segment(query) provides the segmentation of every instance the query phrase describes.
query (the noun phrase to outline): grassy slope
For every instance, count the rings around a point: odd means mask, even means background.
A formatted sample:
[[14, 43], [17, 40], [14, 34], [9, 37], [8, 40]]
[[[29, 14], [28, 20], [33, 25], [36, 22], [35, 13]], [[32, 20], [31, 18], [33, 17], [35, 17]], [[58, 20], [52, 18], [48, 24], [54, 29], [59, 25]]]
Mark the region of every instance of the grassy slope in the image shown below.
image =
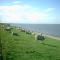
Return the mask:
[[2, 30], [4, 29], [0, 27], [1, 28], [0, 31], [1, 38], [2, 42], [3, 50], [3, 54], [4, 60], [60, 60], [60, 41], [56, 40], [46, 37], [45, 42], [44, 40], [41, 44], [40, 41], [36, 41], [34, 38], [34, 36], [26, 34], [27, 33], [21, 32], [20, 31], [15, 29], [15, 28], [11, 30], [16, 32], [20, 35], [18, 36], [14, 36], [10, 33]]

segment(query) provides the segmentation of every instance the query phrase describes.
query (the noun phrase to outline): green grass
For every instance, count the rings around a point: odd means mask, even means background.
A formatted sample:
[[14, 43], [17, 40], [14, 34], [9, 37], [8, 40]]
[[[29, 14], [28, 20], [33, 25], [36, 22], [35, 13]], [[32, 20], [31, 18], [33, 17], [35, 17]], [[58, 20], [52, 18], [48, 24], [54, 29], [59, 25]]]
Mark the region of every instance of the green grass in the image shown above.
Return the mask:
[[[0, 31], [1, 42], [2, 40], [1, 44], [2, 42], [2, 50], [3, 54], [2, 52], [4, 60], [60, 60], [60, 41], [46, 37], [46, 38], [41, 44], [40, 42], [42, 41], [39, 41], [35, 40], [34, 36], [30, 35], [27, 34], [16, 29], [17, 28], [15, 28], [11, 30], [18, 33], [18, 36], [14, 36], [10, 33], [4, 30], [3, 32], [3, 29], [5, 29], [0, 27], [1, 28]], [[2, 25], [1, 23], [0, 26]]]

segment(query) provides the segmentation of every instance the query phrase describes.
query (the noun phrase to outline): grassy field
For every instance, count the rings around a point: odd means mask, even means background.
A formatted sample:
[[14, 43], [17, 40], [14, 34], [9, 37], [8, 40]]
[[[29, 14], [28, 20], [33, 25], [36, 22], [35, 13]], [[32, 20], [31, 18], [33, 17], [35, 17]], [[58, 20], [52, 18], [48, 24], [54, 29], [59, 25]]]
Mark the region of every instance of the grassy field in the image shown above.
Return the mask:
[[[11, 30], [13, 31], [19, 34], [17, 35], [19, 36], [15, 36], [8, 32], [4, 30], [4, 27], [2, 27], [1, 28], [2, 24], [0, 24], [0, 38], [1, 36], [0, 40], [1, 40], [0, 46], [2, 43], [2, 50], [3, 60], [60, 60], [60, 41], [58, 40], [53, 39], [51, 38], [45, 37], [45, 39], [41, 44], [41, 41], [39, 41], [35, 40], [34, 36], [32, 35], [27, 34], [24, 32], [19, 31], [21, 30], [17, 30], [15, 27]], [[1, 50], [1, 45], [0, 47], [0, 52]]]

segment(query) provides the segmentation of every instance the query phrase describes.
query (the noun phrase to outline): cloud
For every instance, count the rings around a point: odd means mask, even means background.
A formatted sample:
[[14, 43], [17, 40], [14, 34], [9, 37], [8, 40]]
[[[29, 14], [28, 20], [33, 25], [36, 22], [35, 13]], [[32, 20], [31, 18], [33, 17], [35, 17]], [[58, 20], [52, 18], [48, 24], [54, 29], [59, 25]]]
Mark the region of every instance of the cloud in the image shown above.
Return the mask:
[[45, 10], [45, 12], [49, 12], [54, 11], [55, 8], [49, 8]]
[[[39, 22], [43, 22], [45, 20], [49, 19], [50, 18], [51, 18], [50, 15], [48, 13], [46, 13], [46, 11], [48, 12], [51, 12], [53, 10], [53, 8], [49, 8], [47, 10], [42, 12], [42, 11], [39, 10], [30, 5], [26, 5], [26, 4], [16, 4], [16, 3], [19, 3], [19, 2], [14, 2], [15, 4], [14, 5], [10, 5], [10, 6], [0, 6], [0, 15], [4, 17], [2, 18], [2, 22], [6, 22], [6, 23], [39, 23]], [[16, 4], [16, 5], [15, 4]]]
[[16, 2], [12, 2], [15, 4], [22, 3], [22, 1], [14, 1]]

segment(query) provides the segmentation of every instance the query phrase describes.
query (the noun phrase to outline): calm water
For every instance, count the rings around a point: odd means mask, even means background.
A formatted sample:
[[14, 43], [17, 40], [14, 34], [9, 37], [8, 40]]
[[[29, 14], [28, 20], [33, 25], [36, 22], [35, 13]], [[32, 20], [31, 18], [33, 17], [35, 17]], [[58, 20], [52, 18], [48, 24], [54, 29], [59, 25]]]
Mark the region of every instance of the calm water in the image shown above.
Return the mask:
[[26, 29], [31, 30], [37, 32], [41, 32], [47, 34], [49, 34], [60, 37], [60, 24], [15, 24], [16, 26], [25, 28]]

